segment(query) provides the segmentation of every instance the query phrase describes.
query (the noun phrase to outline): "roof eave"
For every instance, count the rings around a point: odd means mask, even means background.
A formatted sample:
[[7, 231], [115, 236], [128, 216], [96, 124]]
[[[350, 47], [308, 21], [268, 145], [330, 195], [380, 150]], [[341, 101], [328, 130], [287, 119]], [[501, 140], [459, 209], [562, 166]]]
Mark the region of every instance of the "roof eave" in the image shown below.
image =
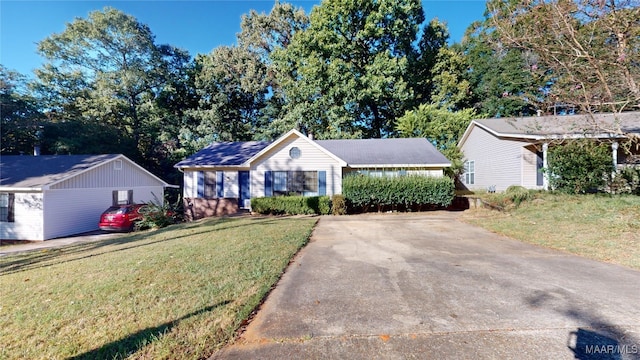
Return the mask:
[[0, 186], [0, 192], [41, 192], [47, 188], [41, 187], [22, 187], [4, 186]]
[[348, 167], [355, 168], [431, 168], [446, 167], [450, 167], [451, 163], [431, 163], [427, 164], [348, 164]]

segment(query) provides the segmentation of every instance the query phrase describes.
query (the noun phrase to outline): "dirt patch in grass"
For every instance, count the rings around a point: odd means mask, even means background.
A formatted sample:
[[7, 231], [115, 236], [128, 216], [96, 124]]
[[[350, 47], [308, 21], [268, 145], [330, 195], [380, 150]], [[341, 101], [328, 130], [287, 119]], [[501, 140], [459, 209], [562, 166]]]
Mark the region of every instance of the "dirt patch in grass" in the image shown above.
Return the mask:
[[461, 218], [465, 221], [522, 241], [560, 250], [602, 261], [610, 262], [640, 270], [640, 196], [572, 195], [539, 193], [533, 199], [522, 203], [518, 208], [512, 207], [502, 212], [480, 208], [466, 211]]
[[115, 239], [0, 257], [0, 334], [0, 358], [17, 359], [94, 358], [153, 358], [190, 359], [207, 357], [232, 339], [236, 330], [276, 282], [292, 257], [308, 240], [317, 219], [308, 217], [292, 218], [259, 217], [245, 218], [211, 219], [123, 237]]

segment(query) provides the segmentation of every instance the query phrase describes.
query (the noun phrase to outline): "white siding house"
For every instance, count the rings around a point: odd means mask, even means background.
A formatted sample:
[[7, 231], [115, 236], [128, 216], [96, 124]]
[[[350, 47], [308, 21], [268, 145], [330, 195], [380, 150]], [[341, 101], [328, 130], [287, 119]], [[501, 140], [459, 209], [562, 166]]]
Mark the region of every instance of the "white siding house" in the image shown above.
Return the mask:
[[98, 229], [98, 222], [101, 213], [120, 198], [136, 203], [147, 202], [164, 199], [164, 188], [171, 186], [122, 155], [57, 155], [55, 156], [1, 156], [0, 161], [0, 238], [4, 240], [44, 240], [71, 235]]
[[184, 175], [184, 188], [185, 216], [190, 219], [234, 213], [243, 208], [250, 208], [250, 198], [296, 193], [305, 196], [339, 195], [342, 191], [342, 180], [345, 175], [352, 172], [389, 174], [396, 173], [443, 176], [445, 168], [451, 166], [450, 162], [425, 139], [313, 140], [296, 130], [291, 130], [273, 142], [238, 142], [214, 143], [190, 157], [175, 165]]
[[569, 139], [592, 138], [611, 144], [612, 162], [618, 167], [637, 162], [637, 156], [623, 153], [619, 144], [627, 139], [624, 135], [629, 133], [640, 134], [640, 112], [627, 112], [629, 113], [585, 115], [528, 117], [524, 118], [505, 118], [472, 120], [458, 144], [463, 154], [465, 162], [465, 172], [459, 181], [470, 190], [487, 189], [501, 191], [512, 185], [518, 185], [531, 189], [548, 189], [548, 184], [544, 171], [547, 161], [547, 152], [550, 146], [556, 146]]

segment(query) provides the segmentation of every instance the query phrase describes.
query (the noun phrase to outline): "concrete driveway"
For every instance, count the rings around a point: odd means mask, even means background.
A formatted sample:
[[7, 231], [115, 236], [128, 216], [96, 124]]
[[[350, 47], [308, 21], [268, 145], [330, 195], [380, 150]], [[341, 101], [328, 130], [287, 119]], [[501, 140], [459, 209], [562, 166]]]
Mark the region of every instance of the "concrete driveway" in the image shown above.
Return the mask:
[[640, 272], [518, 242], [458, 221], [458, 213], [432, 212], [428, 213], [322, 217], [307, 247], [300, 252], [239, 340], [213, 356], [222, 359], [281, 359], [285, 358], [324, 359], [399, 359], [422, 358], [447, 359], [640, 359]]

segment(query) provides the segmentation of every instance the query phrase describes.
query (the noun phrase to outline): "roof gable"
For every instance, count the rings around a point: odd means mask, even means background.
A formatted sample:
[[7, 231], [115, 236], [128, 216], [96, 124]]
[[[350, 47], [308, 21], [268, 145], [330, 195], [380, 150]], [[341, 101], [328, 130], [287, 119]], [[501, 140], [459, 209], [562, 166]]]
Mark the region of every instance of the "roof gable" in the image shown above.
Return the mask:
[[264, 141], [248, 141], [246, 142], [225, 142], [213, 143], [184, 160], [177, 163], [174, 167], [181, 168], [209, 166], [241, 166], [249, 159], [253, 157], [258, 153], [272, 143]]
[[102, 155], [59, 155], [27, 156], [19, 155], [11, 156], [5, 155], [0, 157], [0, 187], [9, 188], [32, 188], [34, 189], [48, 187], [84, 173], [105, 163], [117, 159], [122, 159], [131, 163], [140, 170], [150, 175], [165, 186], [171, 186], [123, 155], [119, 154], [104, 154]]
[[298, 131], [293, 129], [283, 135], [246, 161], [247, 166], [267, 153], [292, 137], [296, 137], [302, 139], [306, 141], [310, 144], [329, 156], [338, 162], [341, 166], [345, 166], [346, 162], [335, 154], [320, 146], [317, 142], [312, 140]]
[[385, 139], [356, 139], [334, 140], [321, 140], [315, 141], [321, 146], [347, 162], [351, 166], [429, 166], [438, 165], [447, 167], [451, 165], [450, 161], [441, 153], [425, 138], [387, 138]]

